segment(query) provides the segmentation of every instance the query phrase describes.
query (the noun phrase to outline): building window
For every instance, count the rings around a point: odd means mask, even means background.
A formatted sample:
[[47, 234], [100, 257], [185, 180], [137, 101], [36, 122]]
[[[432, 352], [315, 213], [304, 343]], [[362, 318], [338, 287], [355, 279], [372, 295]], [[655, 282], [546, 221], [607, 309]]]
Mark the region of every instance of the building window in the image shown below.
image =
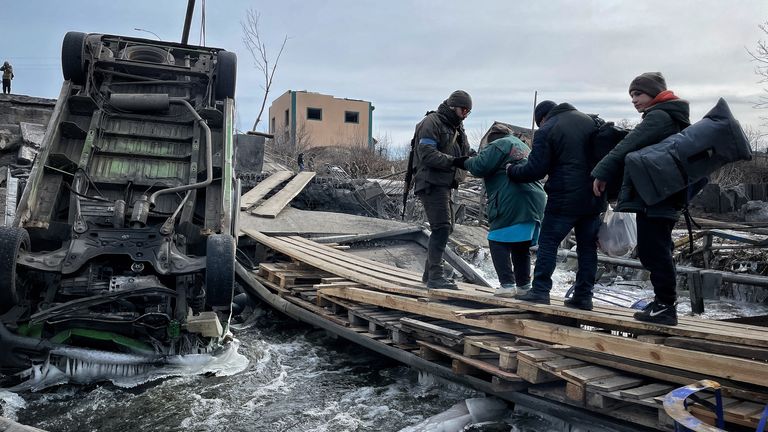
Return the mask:
[[288, 126], [290, 125], [289, 114], [289, 110], [285, 110], [284, 115], [284, 123], [287, 127]]
[[309, 120], [313, 120], [322, 121], [322, 109], [320, 108], [307, 108], [307, 119]]
[[273, 133], [276, 131], [276, 122], [275, 117], [272, 117], [271, 121], [271, 125], [270, 132]]
[[347, 111], [345, 111], [345, 123], [359, 123], [359, 112]]

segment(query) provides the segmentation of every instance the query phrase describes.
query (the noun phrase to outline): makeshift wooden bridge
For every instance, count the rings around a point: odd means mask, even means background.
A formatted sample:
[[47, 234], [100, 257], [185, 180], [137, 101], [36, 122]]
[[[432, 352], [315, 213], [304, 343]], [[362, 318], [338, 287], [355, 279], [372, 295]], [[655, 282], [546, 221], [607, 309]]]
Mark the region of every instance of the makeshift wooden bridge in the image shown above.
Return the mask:
[[[260, 263], [258, 269], [237, 269], [248, 290], [266, 299], [281, 299], [321, 320], [344, 337], [365, 338], [365, 347], [384, 346], [389, 356], [418, 354], [420, 361], [450, 370], [452, 375], [489, 392], [514, 401], [514, 393], [525, 393], [656, 429], [672, 431], [673, 425], [662, 406], [664, 395], [676, 388], [705, 378], [720, 382], [726, 395], [725, 421], [754, 428], [768, 399], [768, 331], [762, 327], [681, 316], [679, 326], [656, 325], [633, 320], [632, 310], [601, 305], [589, 312], [568, 308], [555, 298], [549, 306], [493, 297], [491, 288], [459, 283], [459, 290], [427, 290], [421, 280], [422, 275], [350, 254], [333, 245], [320, 244], [298, 236], [271, 237], [259, 232], [246, 230], [245, 234], [275, 252], [280, 261]], [[704, 401], [690, 406], [691, 412], [708, 422], [715, 417]]]

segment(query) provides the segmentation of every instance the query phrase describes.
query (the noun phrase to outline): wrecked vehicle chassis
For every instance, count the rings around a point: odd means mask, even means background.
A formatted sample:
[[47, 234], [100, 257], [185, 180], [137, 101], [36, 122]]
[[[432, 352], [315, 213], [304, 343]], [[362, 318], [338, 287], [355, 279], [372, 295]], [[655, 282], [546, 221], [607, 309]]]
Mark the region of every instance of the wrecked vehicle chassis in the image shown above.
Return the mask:
[[232, 168], [236, 55], [225, 50], [118, 36], [68, 32], [62, 44], [62, 67], [65, 80], [44, 139], [42, 150], [19, 201], [13, 226], [0, 228], [0, 344], [0, 372], [10, 375], [43, 363], [61, 367], [70, 360], [89, 361], [84, 352], [104, 352], [120, 364], [157, 363], [169, 355], [214, 353], [226, 338], [233, 292], [239, 186]]

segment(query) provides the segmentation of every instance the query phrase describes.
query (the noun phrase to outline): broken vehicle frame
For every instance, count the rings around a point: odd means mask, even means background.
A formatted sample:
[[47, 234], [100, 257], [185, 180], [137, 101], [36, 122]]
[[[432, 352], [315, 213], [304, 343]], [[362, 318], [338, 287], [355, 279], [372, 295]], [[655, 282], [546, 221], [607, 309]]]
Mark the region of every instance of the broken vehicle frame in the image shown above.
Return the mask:
[[233, 132], [236, 56], [226, 50], [119, 36], [68, 32], [62, 44], [62, 67], [65, 81], [44, 138], [42, 151], [20, 200], [12, 226], [1, 228], [0, 271], [0, 373], [13, 374], [45, 361], [61, 367], [69, 354], [84, 349], [110, 353], [128, 361], [161, 362], [164, 356], [214, 352], [227, 335], [233, 289], [239, 189], [233, 169]]

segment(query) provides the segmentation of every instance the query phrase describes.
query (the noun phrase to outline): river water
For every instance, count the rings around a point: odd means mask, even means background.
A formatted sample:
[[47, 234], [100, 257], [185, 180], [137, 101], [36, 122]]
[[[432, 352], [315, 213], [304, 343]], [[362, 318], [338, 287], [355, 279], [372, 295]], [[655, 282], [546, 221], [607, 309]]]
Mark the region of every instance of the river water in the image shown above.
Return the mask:
[[[108, 384], [84, 386], [65, 385], [38, 392], [12, 393], [0, 390], [0, 405], [3, 415], [22, 423], [50, 431], [313, 431], [395, 431], [414, 426], [466, 399], [484, 396], [469, 389], [423, 375], [386, 358], [268, 310], [257, 307], [254, 318], [234, 333], [241, 343], [239, 352], [249, 359], [247, 370], [232, 376], [189, 376], [169, 378], [132, 388], [123, 388]], [[504, 417], [520, 431], [553, 430], [547, 421], [534, 416], [508, 412]]]

